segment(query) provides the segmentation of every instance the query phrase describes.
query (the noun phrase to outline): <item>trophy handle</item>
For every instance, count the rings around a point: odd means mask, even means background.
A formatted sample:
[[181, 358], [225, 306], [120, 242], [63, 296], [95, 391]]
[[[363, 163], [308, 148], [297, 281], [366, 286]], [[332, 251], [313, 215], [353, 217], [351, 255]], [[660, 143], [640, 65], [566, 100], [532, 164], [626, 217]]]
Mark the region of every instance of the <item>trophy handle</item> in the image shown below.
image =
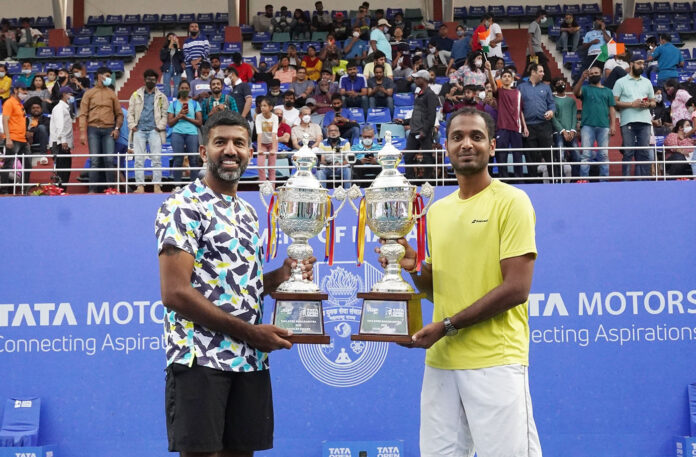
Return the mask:
[[428, 198], [428, 202], [424, 207], [421, 213], [415, 215], [415, 219], [418, 219], [422, 217], [426, 214], [429, 207], [433, 202], [434, 198], [434, 189], [430, 183], [426, 183], [421, 186], [421, 193], [420, 191], [421, 196]]
[[342, 203], [334, 211], [334, 216], [328, 217], [325, 222], [325, 226], [327, 225], [336, 218], [344, 206], [346, 201], [350, 202], [351, 206], [355, 207], [353, 203], [353, 199], [358, 198], [362, 195], [358, 187], [354, 183], [350, 189], [346, 190], [341, 187], [335, 189], [332, 197]]
[[265, 197], [269, 197], [273, 195], [274, 191], [273, 186], [270, 181], [264, 181], [259, 188], [260, 197], [263, 204], [268, 212], [269, 205], [265, 198]]
[[359, 200], [362, 196], [363, 195], [361, 190], [360, 189], [357, 185], [353, 184], [349, 190], [348, 192], [349, 202], [350, 205], [353, 209], [356, 214], [360, 213], [359, 212], [359, 209], [354, 202], [354, 200]]

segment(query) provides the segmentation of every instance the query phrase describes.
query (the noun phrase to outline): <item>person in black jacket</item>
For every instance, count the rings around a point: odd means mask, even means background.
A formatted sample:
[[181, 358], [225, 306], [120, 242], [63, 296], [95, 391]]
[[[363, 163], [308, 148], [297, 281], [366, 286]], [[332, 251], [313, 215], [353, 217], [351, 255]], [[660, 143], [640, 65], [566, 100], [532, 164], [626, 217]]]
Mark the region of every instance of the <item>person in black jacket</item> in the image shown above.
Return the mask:
[[31, 97], [24, 103], [25, 111], [30, 114], [27, 118], [27, 140], [30, 146], [38, 147], [38, 150], [34, 149], [35, 153], [46, 154], [48, 147], [50, 128], [50, 117], [44, 116], [42, 100], [38, 97]]
[[[165, 43], [160, 52], [160, 59], [162, 63], [161, 69], [163, 77], [164, 93], [171, 100], [172, 94], [171, 82], [173, 81], [174, 89], [178, 88], [185, 65], [183, 51], [180, 49], [178, 37], [171, 32], [167, 34]], [[178, 97], [175, 92], [173, 96]]]

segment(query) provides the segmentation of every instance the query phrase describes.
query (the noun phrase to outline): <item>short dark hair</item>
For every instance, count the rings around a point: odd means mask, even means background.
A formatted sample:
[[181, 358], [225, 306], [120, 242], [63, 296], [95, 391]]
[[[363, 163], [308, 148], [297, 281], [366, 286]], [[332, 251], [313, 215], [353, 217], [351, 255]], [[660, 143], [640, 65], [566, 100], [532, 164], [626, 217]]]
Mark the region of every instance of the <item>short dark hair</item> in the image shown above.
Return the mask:
[[229, 110], [222, 110], [211, 115], [201, 129], [204, 144], [208, 143], [210, 131], [214, 128], [220, 126], [239, 126], [244, 128], [248, 135], [248, 144], [251, 144], [251, 130], [248, 121], [237, 112]]
[[385, 53], [382, 51], [378, 50], [373, 53], [373, 60], [377, 60], [379, 58], [386, 57]]
[[228, 69], [230, 74], [233, 74], [238, 77], [239, 76], [238, 72], [236, 68], [232, 66], [229, 66]]
[[463, 87], [464, 92], [465, 91], [475, 91], [477, 90], [477, 86], [474, 84], [468, 84]]
[[383, 70], [383, 71], [385, 70], [385, 66], [384, 65], [376, 64], [378, 65], [374, 65], [373, 72], [377, 70], [378, 68]]
[[[355, 61], [351, 60], [352, 61], [349, 61], [346, 67], [346, 69], [355, 68], [357, 67], [357, 65]], [[376, 52], [375, 53], [376, 55]]]
[[269, 4], [265, 5], [264, 9], [273, 8], [273, 5], [272, 4]]
[[450, 127], [452, 122], [455, 118], [463, 115], [466, 116], [478, 116], [482, 118], [486, 126], [489, 141], [495, 139], [495, 122], [491, 116], [487, 113], [471, 107], [464, 107], [454, 112], [447, 121], [446, 126], [446, 132], [450, 133]]
[[31, 66], [32, 62], [28, 60], [25, 60], [21, 61], [21, 63], [22, 67], [25, 64], [30, 64]]
[[219, 55], [210, 55], [209, 59], [212, 61], [214, 59], [221, 60]]
[[336, 93], [335, 93], [331, 96], [331, 100], [332, 102], [337, 99], [342, 101], [342, 98], [340, 94]]
[[513, 69], [509, 67], [506, 67], [502, 70], [501, 75], [501, 76], [505, 74], [509, 74], [513, 77], [514, 77], [515, 71], [513, 71]]
[[212, 79], [211, 77], [210, 83], [212, 84], [213, 81], [220, 81], [223, 87], [224, 87], [224, 80], [221, 78], [217, 77], [213, 77]]
[[671, 38], [670, 34], [666, 33], [661, 33], [659, 36], [659, 38], [668, 42], [672, 41], [671, 40]]
[[268, 85], [270, 87], [276, 87], [280, 86], [281, 83], [280, 82], [278, 79], [274, 78], [275, 79], [272, 79]]
[[0, 67], [1, 67], [6, 70], [7, 68], [6, 64], [4, 62], [0, 62]]
[[210, 63], [206, 61], [202, 61], [199, 66], [199, 70], [206, 69], [210, 69], [212, 68]]
[[236, 52], [232, 54], [232, 61], [237, 64], [241, 63], [242, 61], [242, 56], [240, 53]]
[[81, 63], [77, 62], [72, 65], [73, 70], [74, 69], [81, 69], [79, 70], [83, 69], [83, 67]]
[[295, 95], [294, 91], [289, 89], [284, 92], [283, 95], [284, 98], [290, 95], [293, 95], [291, 96], [295, 97]]
[[148, 78], [149, 77], [153, 77], [158, 78], [159, 76], [159, 75], [155, 70], [151, 69], [146, 69], [143, 74], [144, 79]]
[[494, 19], [493, 18], [493, 16], [489, 13], [485, 13], [482, 17], [481, 21], [488, 20]]
[[544, 15], [546, 15], [546, 11], [544, 9], [540, 8], [537, 10], [536, 17], [537, 18], [538, 18]]
[[108, 73], [112, 73], [112, 71], [107, 67], [99, 67], [97, 70], [96, 74], [98, 75], [102, 75]]

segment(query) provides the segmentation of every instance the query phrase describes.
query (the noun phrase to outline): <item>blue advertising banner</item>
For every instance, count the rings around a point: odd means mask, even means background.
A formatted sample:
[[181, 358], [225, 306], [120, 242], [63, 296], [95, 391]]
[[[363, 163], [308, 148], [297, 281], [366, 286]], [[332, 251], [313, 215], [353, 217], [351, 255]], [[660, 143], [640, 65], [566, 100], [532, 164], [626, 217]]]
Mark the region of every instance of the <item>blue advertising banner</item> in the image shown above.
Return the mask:
[[[582, 457], [662, 457], [674, 455], [674, 437], [689, 435], [688, 383], [696, 382], [696, 287], [694, 283], [696, 182], [646, 182], [573, 185], [524, 185], [536, 209], [538, 255], [529, 306], [531, 329], [530, 381], [535, 415], [544, 453], [549, 456]], [[165, 195], [0, 198], [4, 232], [0, 246], [4, 261], [0, 284], [0, 397], [39, 396], [42, 401], [40, 444], [56, 443], [56, 456], [166, 456], [167, 448], [164, 415], [164, 349], [154, 218]], [[382, 273], [373, 250], [377, 239], [368, 233], [365, 265], [355, 266], [356, 216], [347, 206], [337, 219], [335, 264], [317, 263], [314, 278], [330, 298], [325, 302], [325, 325], [331, 345], [299, 345], [270, 355], [276, 416], [275, 449], [257, 454], [263, 456], [322, 456], [324, 441], [402, 441], [401, 456], [418, 456], [419, 398], [425, 352], [383, 343], [350, 341], [350, 335], [357, 332], [361, 309], [355, 293], [368, 290]], [[278, 257], [266, 267], [272, 269], [281, 263], [288, 240], [281, 235]], [[256, 193], [244, 193], [243, 197], [254, 204], [263, 221], [265, 212]], [[323, 237], [312, 241], [317, 257], [323, 259]], [[423, 301], [424, 323], [431, 320], [432, 304]], [[266, 300], [265, 320], [270, 319], [273, 302]], [[438, 199], [455, 188], [437, 188]]]

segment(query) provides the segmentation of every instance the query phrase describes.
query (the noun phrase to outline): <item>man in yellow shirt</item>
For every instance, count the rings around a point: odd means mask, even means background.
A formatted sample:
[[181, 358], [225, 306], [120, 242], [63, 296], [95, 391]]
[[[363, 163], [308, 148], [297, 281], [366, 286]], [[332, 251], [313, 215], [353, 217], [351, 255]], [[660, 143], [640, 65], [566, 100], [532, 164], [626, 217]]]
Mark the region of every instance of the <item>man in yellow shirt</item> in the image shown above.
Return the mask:
[[456, 112], [448, 121], [446, 149], [458, 181], [458, 189], [433, 205], [428, 214], [428, 238], [431, 255], [422, 266], [420, 274], [416, 273], [416, 252], [403, 240], [407, 252], [400, 264], [411, 273], [418, 290], [427, 294], [434, 304], [433, 321], [414, 335], [410, 347], [427, 348], [426, 365], [422, 387], [420, 444], [422, 457], [478, 455], [488, 457], [541, 457], [541, 450], [532, 412], [527, 375], [529, 343], [527, 303], [536, 255], [534, 210], [528, 197], [523, 191], [491, 178], [488, 169], [489, 158], [495, 154], [495, 123], [488, 114], [468, 108]]

